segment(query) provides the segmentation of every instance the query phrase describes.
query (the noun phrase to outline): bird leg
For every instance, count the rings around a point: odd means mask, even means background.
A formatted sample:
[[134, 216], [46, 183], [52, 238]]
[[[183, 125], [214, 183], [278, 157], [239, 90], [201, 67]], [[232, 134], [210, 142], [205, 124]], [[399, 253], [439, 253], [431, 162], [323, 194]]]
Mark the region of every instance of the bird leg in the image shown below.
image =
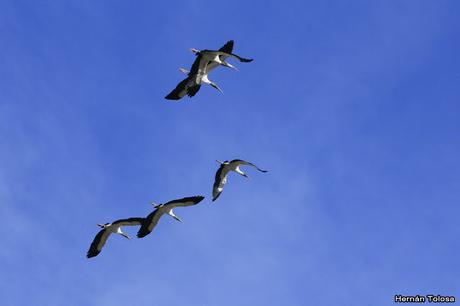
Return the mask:
[[249, 178], [247, 174], [246, 174], [238, 168], [236, 168], [235, 171], [236, 172], [241, 175], [247, 178]]
[[211, 82], [210, 85], [221, 92], [222, 93], [223, 93], [222, 89], [215, 83]]
[[175, 219], [180, 222], [182, 222], [182, 221], [179, 217], [175, 215], [172, 209], [168, 212], [169, 215]]
[[131, 239], [130, 236], [123, 232], [122, 232], [121, 228], [118, 228], [117, 233], [124, 237], [128, 239]]
[[233, 65], [228, 63], [224, 61], [222, 61], [222, 65], [224, 66], [235, 70], [238, 71], [238, 69], [234, 66]]

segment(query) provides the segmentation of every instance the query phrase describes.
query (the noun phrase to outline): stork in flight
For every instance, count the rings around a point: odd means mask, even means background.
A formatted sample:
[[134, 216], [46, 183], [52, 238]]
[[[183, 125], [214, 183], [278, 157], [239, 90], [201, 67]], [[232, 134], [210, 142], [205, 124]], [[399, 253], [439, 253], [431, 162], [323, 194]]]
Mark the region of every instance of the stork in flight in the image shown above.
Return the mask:
[[189, 71], [180, 67], [180, 70], [189, 76], [179, 83], [174, 90], [173, 90], [164, 98], [170, 100], [178, 100], [187, 95], [192, 98], [199, 90], [202, 83], [210, 85], [221, 92], [223, 92], [217, 84], [208, 79], [208, 74], [219, 65], [221, 65], [235, 69], [235, 67], [224, 60], [228, 57], [233, 57], [238, 59], [243, 62], [249, 62], [253, 59], [246, 59], [232, 53], [234, 41], [230, 40], [223, 47], [216, 51], [210, 50], [205, 50], [189, 49], [197, 56], [190, 70]]
[[224, 162], [217, 160], [221, 165], [217, 171], [215, 177], [213, 188], [213, 197], [212, 201], [215, 201], [219, 197], [223, 190], [223, 188], [227, 181], [227, 177], [230, 171], [233, 171], [247, 178], [248, 178], [247, 174], [243, 172], [240, 168], [241, 165], [247, 165], [255, 167], [258, 170], [265, 173], [268, 170], [263, 170], [251, 163], [239, 159], [235, 159], [231, 161], [224, 161]]
[[202, 84], [208, 84], [221, 92], [223, 92], [217, 84], [209, 80], [208, 77], [207, 65], [208, 61], [203, 60], [203, 56], [199, 55], [194, 62], [192, 66], [190, 71], [183, 69], [180, 70], [187, 74], [187, 78], [182, 81], [177, 85], [175, 89], [170, 92], [165, 98], [169, 100], [178, 100], [187, 95], [192, 98], [199, 90]]
[[127, 219], [122, 219], [115, 221], [111, 223], [97, 224], [101, 229], [95, 237], [87, 253], [87, 257], [89, 258], [97, 256], [100, 253], [110, 234], [115, 233], [120, 235], [128, 239], [131, 239], [127, 234], [122, 231], [121, 226], [130, 226], [141, 225], [143, 221], [143, 218], [129, 218]]
[[207, 68], [209, 72], [215, 68], [220, 65], [237, 70], [237, 68], [230, 64], [225, 61], [226, 58], [231, 57], [238, 59], [241, 62], [250, 62], [254, 59], [249, 59], [243, 58], [237, 55], [232, 53], [233, 49], [234, 41], [230, 40], [222, 47], [218, 50], [200, 50], [192, 48], [189, 50], [198, 56], [202, 55], [204, 59], [208, 61], [208, 66]]
[[137, 235], [138, 238], [142, 238], [151, 233], [154, 228], [157, 224], [162, 215], [167, 214], [169, 215], [178, 221], [182, 221], [179, 217], [174, 214], [173, 209], [177, 207], [183, 207], [196, 205], [205, 198], [202, 196], [195, 196], [193, 197], [187, 197], [179, 199], [173, 200], [163, 204], [159, 204], [154, 206], [155, 210], [146, 217], [143, 221]]

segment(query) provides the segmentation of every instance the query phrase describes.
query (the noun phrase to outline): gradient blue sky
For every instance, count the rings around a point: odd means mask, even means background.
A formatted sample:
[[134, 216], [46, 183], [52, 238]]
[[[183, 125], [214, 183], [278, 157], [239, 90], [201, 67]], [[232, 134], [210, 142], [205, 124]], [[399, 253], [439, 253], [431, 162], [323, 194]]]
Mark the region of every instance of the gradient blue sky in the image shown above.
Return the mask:
[[[0, 213], [2, 220], [0, 259], [0, 293], [2, 306], [31, 305], [61, 306], [106, 305], [268, 306], [392, 305], [393, 294], [443, 294], [460, 296], [459, 236], [460, 232], [460, 105], [460, 22], [458, 1], [232, 1], [226, 4], [213, 1], [80, 0], [70, 1], [4, 0], [0, 2]], [[182, 224], [165, 217], [150, 237], [130, 240], [112, 236], [100, 256], [89, 260], [84, 257], [99, 223], [126, 217], [145, 216], [151, 211], [150, 201], [162, 202], [199, 193], [207, 197], [200, 205], [175, 211], [185, 220]], [[251, 63], [235, 63], [241, 71], [218, 69], [209, 77], [224, 89], [224, 95], [206, 85], [194, 99], [184, 98], [179, 104], [162, 99], [184, 77], [177, 68], [190, 66], [194, 58], [187, 48], [218, 48], [228, 40], [235, 39], [235, 53], [256, 59]], [[209, 201], [216, 167], [215, 159], [245, 158], [270, 171], [265, 175], [248, 168], [249, 180], [231, 174], [225, 191], [214, 205]]]

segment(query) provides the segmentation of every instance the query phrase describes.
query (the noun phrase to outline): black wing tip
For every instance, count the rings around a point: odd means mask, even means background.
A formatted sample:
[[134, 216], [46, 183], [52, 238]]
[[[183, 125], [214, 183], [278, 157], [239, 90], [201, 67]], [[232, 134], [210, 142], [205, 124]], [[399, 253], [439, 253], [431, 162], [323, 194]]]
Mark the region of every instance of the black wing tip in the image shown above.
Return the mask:
[[100, 252], [94, 252], [88, 251], [86, 257], [88, 258], [92, 258], [98, 255]]
[[232, 53], [233, 48], [234, 44], [234, 41], [232, 40], [230, 40], [226, 42], [219, 50], [220, 51], [228, 53]]
[[182, 98], [180, 97], [175, 95], [169, 94], [163, 98], [166, 98], [164, 99], [171, 100], [179, 100]]
[[221, 193], [217, 194], [215, 197], [214, 196], [212, 200], [213, 202], [217, 200], [217, 198], [220, 198], [218, 197], [222, 194]]
[[137, 238], [143, 238], [149, 234], [148, 232], [142, 231], [138, 231], [137, 236], [136, 234]]
[[254, 60], [252, 59], [241, 58], [241, 62], [251, 62]]
[[205, 197], [203, 196], [194, 196], [193, 199], [194, 197], [197, 202], [198, 203], [202, 201]]
[[182, 201], [192, 201], [198, 203], [202, 201], [205, 197], [200, 195], [196, 195], [196, 196], [185, 197], [181, 199], [178, 200]]

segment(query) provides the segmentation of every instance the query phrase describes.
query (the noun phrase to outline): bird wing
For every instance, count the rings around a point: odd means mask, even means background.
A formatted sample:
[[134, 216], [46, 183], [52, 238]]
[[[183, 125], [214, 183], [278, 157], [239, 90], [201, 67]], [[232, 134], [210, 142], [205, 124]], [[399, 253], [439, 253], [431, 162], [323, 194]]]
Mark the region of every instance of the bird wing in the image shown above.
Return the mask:
[[201, 77], [207, 73], [207, 69], [206, 69], [208, 61], [204, 59], [200, 53], [197, 57], [193, 63], [187, 78], [182, 81], [177, 85], [175, 89], [170, 92], [165, 98], [169, 100], [178, 100], [182, 98], [186, 95], [193, 97], [199, 90], [201, 86]]
[[243, 58], [237, 55], [232, 53], [233, 49], [234, 41], [232, 40], [230, 40], [222, 47], [217, 52], [221, 58], [221, 59], [225, 59], [225, 58], [230, 56], [235, 58], [239, 60], [241, 62], [249, 62], [253, 61], [253, 59], [249, 59]]
[[264, 170], [258, 167], [254, 164], [243, 160], [237, 159], [233, 160], [229, 163], [237, 163], [239, 165], [247, 165], [252, 166], [256, 168], [258, 170], [265, 173], [265, 172], [269, 172], [266, 170]]
[[183, 207], [195, 205], [202, 201], [205, 198], [202, 196], [196, 196], [192, 197], [187, 197], [170, 201], [165, 204], [164, 203], [164, 207], [168, 207], [172, 208], [177, 207]]
[[172, 90], [166, 97], [165, 95], [165, 99], [172, 100], [178, 100], [185, 96], [187, 94], [188, 88], [188, 84], [190, 80], [190, 78], [188, 77], [179, 83], [174, 90]]
[[244, 58], [232, 53], [229, 53], [217, 51], [216, 54], [219, 55], [220, 59], [223, 60], [227, 58], [228, 57], [232, 57], [237, 59], [241, 62], [252, 62], [253, 60], [254, 59], [250, 59]]
[[215, 180], [213, 186], [213, 197], [212, 201], [214, 201], [219, 197], [223, 190], [223, 188], [227, 181], [227, 177], [229, 170], [229, 168], [225, 166], [223, 163], [217, 171], [215, 176]]
[[157, 224], [159, 220], [163, 214], [163, 211], [158, 208], [157, 208], [144, 219], [138, 232], [137, 235], [138, 238], [142, 238], [151, 233], [153, 229]]
[[120, 226], [133, 226], [142, 224], [144, 218], [134, 217], [132, 218], [122, 219], [112, 222], [112, 225]]
[[214, 61], [210, 61], [207, 66], [206, 68], [206, 72], [209, 73], [217, 67], [220, 65], [218, 63]]
[[189, 97], [193, 97], [199, 90], [201, 87], [201, 85], [195, 85], [193, 86], [188, 88], [187, 93], [187, 94]]
[[111, 233], [107, 228], [100, 230], [93, 240], [87, 253], [87, 258], [95, 257], [96, 256], [100, 253], [108, 238]]
[[[221, 60], [225, 60], [231, 53], [233, 49], [234, 41], [230, 40], [223, 46], [217, 51], [207, 50], [203, 50], [200, 52], [205, 53], [207, 52], [211, 54], [211, 53], [218, 54]], [[208, 73], [213, 70], [220, 65], [212, 60], [211, 62], [209, 62], [206, 68]]]
[[224, 52], [228, 54], [231, 54], [233, 49], [234, 42], [235, 41], [231, 40], [229, 41], [225, 44], [225, 45], [221, 47], [218, 51]]
[[200, 53], [196, 58], [192, 66], [188, 75], [190, 76], [195, 75], [202, 75], [206, 73], [206, 67], [209, 61]]
[[174, 90], [172, 90], [166, 97], [165, 95], [165, 99], [172, 100], [178, 100], [187, 95], [190, 97], [194, 96], [199, 90], [201, 86], [196, 82], [196, 75], [193, 75], [188, 77], [179, 83]]

